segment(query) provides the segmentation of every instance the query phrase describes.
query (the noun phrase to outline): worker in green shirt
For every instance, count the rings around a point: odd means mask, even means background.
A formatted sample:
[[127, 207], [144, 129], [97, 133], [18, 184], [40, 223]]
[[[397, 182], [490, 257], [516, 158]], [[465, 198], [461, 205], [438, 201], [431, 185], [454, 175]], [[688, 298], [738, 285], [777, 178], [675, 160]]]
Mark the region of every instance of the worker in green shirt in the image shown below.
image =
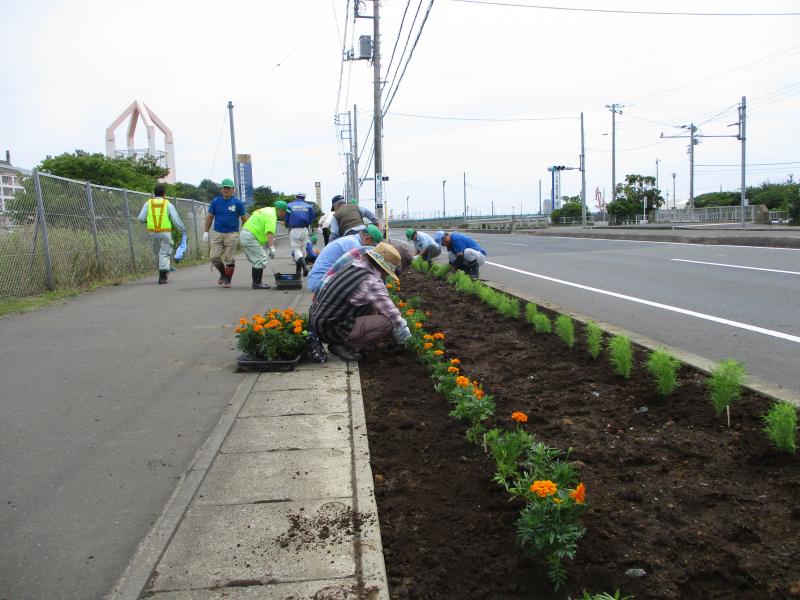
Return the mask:
[[[270, 285], [263, 282], [263, 271], [269, 259], [275, 257], [274, 237], [278, 219], [283, 220], [289, 209], [287, 203], [283, 201], [277, 201], [273, 207], [265, 207], [254, 211], [243, 226], [239, 236], [240, 245], [252, 267], [252, 289], [270, 289]], [[267, 243], [269, 247], [269, 256], [265, 250]]]

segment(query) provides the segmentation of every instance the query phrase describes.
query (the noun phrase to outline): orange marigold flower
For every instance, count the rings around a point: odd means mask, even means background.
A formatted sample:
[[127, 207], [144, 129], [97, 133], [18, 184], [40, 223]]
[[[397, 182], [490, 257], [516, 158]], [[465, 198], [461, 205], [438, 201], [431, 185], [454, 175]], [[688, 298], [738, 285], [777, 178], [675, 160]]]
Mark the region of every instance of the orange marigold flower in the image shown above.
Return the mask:
[[453, 373], [458, 373], [460, 372], [459, 368], [453, 366], [449, 366], [451, 367], [448, 367], [448, 372]]
[[557, 493], [557, 485], [553, 482], [549, 480], [536, 480], [530, 487], [530, 491], [542, 498], [553, 495]]
[[433, 334], [433, 338], [436, 339], [442, 340], [445, 339], [445, 334], [441, 332], [437, 332]]
[[514, 411], [516, 412], [512, 412], [511, 417], [513, 420], [519, 423], [525, 423], [528, 421], [528, 417], [525, 413], [518, 411]]
[[292, 323], [294, 327], [301, 327], [303, 326], [303, 322], [301, 319], [296, 319]]
[[284, 309], [284, 314], [293, 315], [295, 311], [291, 308]]
[[271, 329], [279, 328], [283, 325], [277, 319], [273, 319], [269, 321], [268, 321], [265, 326], [266, 328]]
[[412, 308], [410, 308], [406, 310], [406, 315], [411, 316], [413, 316], [416, 311]]
[[474, 394], [476, 398], [481, 399], [485, 396], [485, 393], [480, 389], [474, 389]]
[[456, 385], [460, 387], [466, 387], [470, 385], [470, 381], [468, 377], [462, 376], [458, 376], [455, 380]]
[[433, 348], [433, 343], [429, 342], [425, 342], [427, 343], [424, 343], [423, 348], [426, 349], [426, 350], [431, 348], [432, 346]]
[[253, 328], [254, 332], [258, 333], [261, 332], [264, 328], [264, 326], [260, 324], [257, 324], [253, 326]]
[[419, 329], [423, 327], [423, 324], [421, 322], [417, 322], [416, 324], [415, 322], [415, 328]]
[[423, 339], [428, 340], [433, 340], [434, 338], [435, 337], [429, 334], [425, 334], [423, 337]]
[[258, 314], [254, 315], [252, 315], [251, 318], [252, 321], [256, 321], [262, 316]]
[[302, 327], [294, 327], [293, 332], [295, 334], [301, 334], [303, 330], [302, 331]]
[[398, 303], [398, 307], [401, 308], [405, 307], [407, 302], [401, 301], [399, 302]]
[[386, 286], [386, 288], [390, 290], [393, 289], [394, 286], [390, 283], [387, 283]]
[[248, 324], [248, 320], [245, 318], [240, 318], [239, 322], [241, 326], [242, 325], [246, 325]]
[[585, 503], [585, 486], [583, 483], [579, 483], [575, 490], [569, 493], [570, 498], [574, 499], [576, 503], [581, 504]]
[[451, 364], [456, 365], [461, 364], [461, 362], [460, 360], [456, 358], [453, 358], [449, 360]]
[[434, 353], [435, 355], [440, 356], [444, 354], [444, 351], [439, 349], [438, 349], [434, 351]]

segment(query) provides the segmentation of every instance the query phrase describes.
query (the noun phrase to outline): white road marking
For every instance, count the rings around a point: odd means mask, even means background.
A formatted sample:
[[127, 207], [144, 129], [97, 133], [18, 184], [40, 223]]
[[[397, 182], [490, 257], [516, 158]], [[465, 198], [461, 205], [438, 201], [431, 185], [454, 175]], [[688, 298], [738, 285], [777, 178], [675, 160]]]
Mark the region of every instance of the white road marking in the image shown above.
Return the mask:
[[711, 315], [643, 299], [610, 291], [592, 287], [522, 270], [486, 260], [486, 264], [505, 269], [510, 271], [585, 290], [662, 309], [718, 323], [725, 325], [782, 339], [800, 344], [800, 336], [793, 335], [752, 325]]
[[594, 237], [588, 238], [582, 237], [560, 236], [537, 236], [535, 237], [577, 240], [606, 241], [615, 242], [640, 243], [679, 245], [702, 246], [713, 248], [718, 247], [729, 247], [747, 249], [785, 250], [790, 251], [800, 251], [800, 248], [773, 247], [769, 246], [757, 246], [726, 244], [713, 244], [695, 243], [643, 240], [614, 239], [602, 237]]
[[674, 261], [692, 263], [734, 268], [753, 270], [763, 271], [796, 275], [800, 275], [800, 272], [784, 270], [761, 268], [729, 264], [682, 259], [673, 258], [668, 260]]
[[498, 242], [496, 241], [483, 238], [478, 238], [476, 237], [475, 239], [484, 243], [491, 243], [495, 244], [504, 245], [517, 246], [528, 247], [528, 244], [502, 242]]

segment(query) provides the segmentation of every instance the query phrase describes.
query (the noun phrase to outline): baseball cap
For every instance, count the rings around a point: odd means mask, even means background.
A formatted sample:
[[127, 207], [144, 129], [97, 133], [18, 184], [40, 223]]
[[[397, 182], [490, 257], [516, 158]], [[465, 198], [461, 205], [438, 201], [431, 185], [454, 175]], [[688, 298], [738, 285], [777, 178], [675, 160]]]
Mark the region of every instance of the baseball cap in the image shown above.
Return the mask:
[[234, 187], [234, 182], [229, 178], [224, 178], [221, 183], [221, 187], [235, 188]]
[[383, 241], [384, 237], [381, 231], [378, 227], [373, 224], [369, 224], [364, 231], [371, 237], [376, 244]]
[[285, 201], [279, 200], [274, 203], [275, 210], [283, 210], [287, 212], [291, 212], [291, 209]]
[[406, 237], [410, 240], [411, 240], [415, 232], [416, 231], [412, 228], [408, 228], [405, 233]]
[[434, 234], [433, 238], [435, 242], [439, 245], [443, 244], [442, 243], [442, 240], [446, 232], [442, 231], [438, 231]]
[[337, 195], [332, 198], [331, 203], [331, 209], [333, 209], [337, 204], [345, 202], [345, 198], [341, 195]]

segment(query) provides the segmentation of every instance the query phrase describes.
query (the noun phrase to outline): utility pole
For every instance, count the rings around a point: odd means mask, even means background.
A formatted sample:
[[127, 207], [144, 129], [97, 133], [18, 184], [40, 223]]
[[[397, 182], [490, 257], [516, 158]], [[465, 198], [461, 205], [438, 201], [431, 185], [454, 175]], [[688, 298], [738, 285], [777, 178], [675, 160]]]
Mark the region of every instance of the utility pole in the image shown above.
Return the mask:
[[406, 218], [409, 219], [410, 219], [409, 205], [409, 197], [411, 197], [407, 195], [406, 202], [406, 209], [407, 207], [406, 214]]
[[689, 197], [690, 209], [694, 210], [694, 146], [696, 145], [695, 134], [697, 129], [692, 122], [690, 125], [690, 187], [689, 191], [690, 199]]
[[615, 161], [615, 133], [616, 129], [615, 124], [615, 118], [616, 114], [622, 114], [622, 110], [618, 110], [623, 106], [618, 104], [614, 103], [605, 107], [610, 109], [612, 113], [612, 202], [615, 198], [616, 190]]
[[466, 186], [466, 176], [464, 171], [463, 176], [463, 188], [464, 210], [464, 221], [466, 224], [468, 220], [467, 217], [467, 209]]
[[494, 201], [491, 201], [491, 216], [494, 217]]
[[660, 160], [658, 157], [656, 160], [656, 184], [655, 186], [657, 190], [659, 187], [659, 164]]
[[586, 196], [585, 165], [584, 125], [584, 119], [583, 112], [581, 112], [581, 153], [580, 160], [581, 182], [582, 217], [582, 224], [584, 228], [587, 226], [586, 220], [587, 215]]
[[543, 214], [542, 213], [542, 181], [540, 177], [539, 182], [539, 215]]
[[232, 101], [229, 101], [227, 107], [229, 111], [230, 133], [231, 139], [232, 166], [236, 193], [241, 200], [241, 194], [239, 176], [237, 167], [235, 138], [233, 114], [233, 105]]
[[446, 212], [446, 207], [445, 188], [446, 180], [442, 180], [442, 193], [443, 205], [442, 216], [444, 219]]
[[676, 189], [675, 185], [676, 177], [676, 173], [672, 172], [673, 186], [673, 209], [676, 209]]
[[739, 133], [737, 137], [741, 142], [741, 225], [744, 230], [745, 227], [745, 209], [747, 205], [746, 192], [745, 170], [746, 162], [746, 97], [742, 96], [741, 104], [739, 107]]
[[380, 61], [380, 17], [379, 12], [380, 0], [373, 0], [373, 75], [374, 97], [374, 161], [376, 212], [377, 218], [382, 221], [384, 217], [383, 196], [382, 129], [381, 86]]
[[351, 138], [351, 148], [353, 159], [353, 197], [358, 203], [359, 197], [359, 190], [360, 186], [359, 177], [358, 152], [357, 121], [357, 105], [354, 104], [353, 111], [353, 130]]
[[345, 197], [349, 203], [351, 197], [352, 175], [352, 157], [350, 152], [345, 153], [346, 161], [347, 173], [345, 181]]

